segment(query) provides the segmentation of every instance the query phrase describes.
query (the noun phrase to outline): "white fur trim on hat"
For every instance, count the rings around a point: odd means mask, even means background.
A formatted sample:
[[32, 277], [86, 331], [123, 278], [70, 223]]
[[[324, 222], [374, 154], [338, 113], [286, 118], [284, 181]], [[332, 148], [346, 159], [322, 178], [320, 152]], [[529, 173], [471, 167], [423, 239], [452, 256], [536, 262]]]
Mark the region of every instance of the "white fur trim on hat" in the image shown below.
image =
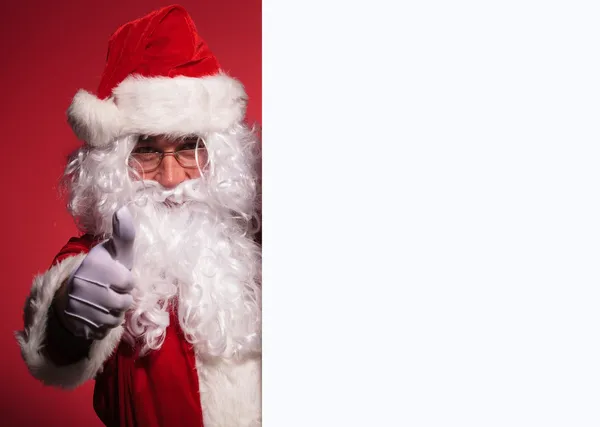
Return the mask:
[[243, 85], [238, 81], [222, 73], [216, 75], [199, 78], [181, 76], [173, 77], [153, 77], [129, 76], [113, 90], [113, 96], [104, 101], [81, 89], [74, 98], [67, 112], [69, 122], [78, 138], [95, 147], [105, 146], [122, 136], [133, 134], [146, 134], [175, 136], [198, 135], [225, 130], [234, 124], [242, 121], [246, 111], [247, 97]]
[[46, 332], [49, 310], [56, 292], [74, 269], [78, 267], [86, 254], [80, 254], [66, 259], [49, 269], [46, 273], [38, 275], [34, 280], [29, 298], [27, 300], [26, 306], [27, 318], [24, 330], [16, 332], [16, 337], [21, 349], [22, 356], [30, 372], [33, 376], [47, 385], [58, 386], [69, 389], [75, 388], [87, 381], [94, 378], [120, 341], [123, 330], [122, 326], [111, 330], [107, 336], [101, 340], [96, 341], [91, 345], [89, 356], [74, 364], [65, 366], [57, 366], [44, 354], [43, 349], [46, 337]]

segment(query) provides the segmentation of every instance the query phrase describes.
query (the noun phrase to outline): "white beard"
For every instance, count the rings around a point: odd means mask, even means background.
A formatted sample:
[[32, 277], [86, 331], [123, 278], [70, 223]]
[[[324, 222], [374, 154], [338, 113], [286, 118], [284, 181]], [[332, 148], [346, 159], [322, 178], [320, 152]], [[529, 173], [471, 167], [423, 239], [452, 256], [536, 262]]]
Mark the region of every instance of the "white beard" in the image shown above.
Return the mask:
[[136, 283], [134, 294], [135, 303], [126, 320], [125, 338], [132, 344], [141, 338], [143, 353], [161, 347], [169, 320], [169, 304], [173, 305], [186, 339], [195, 346], [197, 353], [206, 359], [221, 357], [242, 359], [260, 353], [261, 341], [261, 320], [260, 249], [253, 240], [253, 234], [244, 228], [243, 223], [209, 197], [204, 187], [204, 179], [185, 181], [173, 190], [166, 191], [155, 182], [137, 182], [137, 198], [129, 207], [134, 219], [136, 230], [133, 273]]

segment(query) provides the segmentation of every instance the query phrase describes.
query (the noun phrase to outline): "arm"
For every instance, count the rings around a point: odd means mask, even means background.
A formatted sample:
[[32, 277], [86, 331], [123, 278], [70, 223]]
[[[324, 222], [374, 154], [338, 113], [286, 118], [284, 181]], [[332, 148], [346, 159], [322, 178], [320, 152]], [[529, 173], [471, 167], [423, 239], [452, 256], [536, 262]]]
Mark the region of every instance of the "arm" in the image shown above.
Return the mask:
[[45, 355], [57, 366], [64, 366], [76, 363], [88, 357], [93, 340], [86, 339], [75, 336], [65, 327], [58, 313], [58, 301], [64, 301], [66, 298], [67, 289], [66, 282], [60, 286], [55, 295], [51, 304], [48, 314], [46, 337], [43, 348]]
[[[77, 280], [78, 272], [92, 269], [96, 266], [89, 250], [96, 244], [88, 235], [82, 238], [71, 239], [56, 258], [52, 267], [46, 272], [36, 277], [26, 303], [24, 319], [24, 330], [17, 332], [16, 336], [21, 349], [22, 356], [32, 375], [46, 384], [66, 388], [74, 388], [95, 377], [117, 346], [123, 333], [123, 327], [116, 323], [103, 334], [89, 339], [79, 333], [83, 326], [75, 319], [65, 317], [66, 308], [76, 312], [82, 308], [73, 305], [73, 300], [67, 297], [67, 292], [76, 294], [85, 290]], [[93, 250], [96, 255], [103, 254], [103, 244]]]

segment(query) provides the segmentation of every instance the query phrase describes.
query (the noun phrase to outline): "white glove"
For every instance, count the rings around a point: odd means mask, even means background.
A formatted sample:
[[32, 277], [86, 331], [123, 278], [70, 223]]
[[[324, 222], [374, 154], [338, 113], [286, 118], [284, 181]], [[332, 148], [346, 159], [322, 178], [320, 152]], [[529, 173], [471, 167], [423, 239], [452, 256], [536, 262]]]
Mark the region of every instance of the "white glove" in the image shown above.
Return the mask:
[[133, 303], [131, 292], [134, 286], [131, 270], [133, 262], [133, 245], [135, 237], [135, 230], [130, 212], [127, 207], [123, 207], [113, 215], [113, 237], [109, 240], [92, 248], [82, 263], [71, 276], [66, 285], [66, 294], [57, 305], [57, 313], [64, 326], [76, 336], [88, 339], [103, 339], [110, 329], [120, 326], [123, 322], [125, 313]]

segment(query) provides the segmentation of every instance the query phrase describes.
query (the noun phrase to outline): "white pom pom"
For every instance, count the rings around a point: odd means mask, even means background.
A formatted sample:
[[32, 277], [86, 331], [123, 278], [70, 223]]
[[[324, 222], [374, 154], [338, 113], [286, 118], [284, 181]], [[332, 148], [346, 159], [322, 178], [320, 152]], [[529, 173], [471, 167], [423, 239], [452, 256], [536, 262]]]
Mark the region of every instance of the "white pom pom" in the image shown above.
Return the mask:
[[101, 147], [109, 145], [112, 141], [118, 137], [122, 128], [122, 119], [120, 111], [112, 99], [102, 100], [98, 98], [94, 95], [84, 90], [79, 90], [74, 97], [70, 106], [67, 111], [68, 121], [77, 137], [91, 145], [97, 147]]

